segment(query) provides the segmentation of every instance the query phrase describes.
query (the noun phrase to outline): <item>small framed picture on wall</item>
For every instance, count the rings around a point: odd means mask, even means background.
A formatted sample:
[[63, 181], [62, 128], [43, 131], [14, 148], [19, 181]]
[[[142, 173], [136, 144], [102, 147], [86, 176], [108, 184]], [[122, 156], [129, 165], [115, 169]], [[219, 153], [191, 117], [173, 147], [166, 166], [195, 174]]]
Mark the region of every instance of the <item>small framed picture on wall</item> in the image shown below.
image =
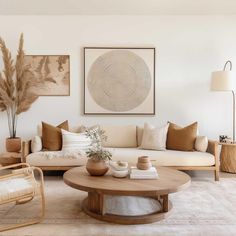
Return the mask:
[[84, 114], [89, 115], [155, 115], [155, 48], [150, 47], [144, 48], [103, 47], [84, 47]]
[[38, 87], [36, 87], [34, 92], [40, 96], [70, 96], [70, 59], [69, 55], [25, 55], [25, 64], [29, 66], [30, 70], [34, 73], [34, 79], [38, 80]]

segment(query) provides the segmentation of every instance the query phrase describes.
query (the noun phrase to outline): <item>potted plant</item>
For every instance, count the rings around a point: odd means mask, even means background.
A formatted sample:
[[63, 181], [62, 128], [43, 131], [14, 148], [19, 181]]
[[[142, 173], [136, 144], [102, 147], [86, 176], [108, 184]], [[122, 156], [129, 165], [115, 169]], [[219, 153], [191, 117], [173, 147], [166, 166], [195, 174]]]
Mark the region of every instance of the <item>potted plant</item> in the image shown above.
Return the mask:
[[3, 64], [3, 68], [2, 73], [0, 70], [0, 111], [6, 111], [8, 120], [8, 124], [10, 137], [6, 139], [6, 147], [7, 151], [12, 152], [16, 152], [20, 151], [21, 147], [21, 139], [16, 136], [17, 120], [18, 115], [25, 112], [29, 109], [31, 105], [39, 96], [32, 92], [31, 88], [37, 86], [37, 81], [33, 77], [33, 73], [29, 70], [29, 66], [24, 64], [24, 60], [25, 54], [23, 48], [23, 34], [21, 34], [20, 38], [18, 51], [15, 62], [13, 60], [10, 52], [2, 38], [0, 38], [0, 51], [2, 52]]
[[104, 135], [104, 131], [98, 127], [94, 129], [88, 129], [84, 132], [86, 132], [86, 136], [90, 138], [91, 140], [91, 148], [87, 151], [86, 152], [88, 159], [86, 166], [86, 168], [90, 175], [95, 176], [101, 176], [105, 174], [108, 170], [108, 166], [107, 161], [111, 160], [112, 155], [109, 151], [102, 148], [102, 141], [107, 139], [108, 138]]

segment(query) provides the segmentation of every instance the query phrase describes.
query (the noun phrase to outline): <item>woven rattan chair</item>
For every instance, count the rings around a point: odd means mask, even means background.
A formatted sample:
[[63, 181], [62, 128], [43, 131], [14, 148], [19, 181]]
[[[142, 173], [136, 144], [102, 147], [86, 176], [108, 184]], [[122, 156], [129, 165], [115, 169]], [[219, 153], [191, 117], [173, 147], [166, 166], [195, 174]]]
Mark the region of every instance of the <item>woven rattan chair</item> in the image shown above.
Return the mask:
[[[41, 205], [41, 210], [40, 214], [37, 218], [28, 220], [27, 222], [17, 224], [13, 224], [8, 226], [0, 227], [0, 232], [3, 231], [33, 224], [38, 223], [44, 218], [45, 210], [44, 184], [43, 178], [43, 174], [41, 169], [36, 167], [32, 167], [25, 163], [19, 163], [21, 164], [16, 164], [4, 167], [0, 167], [0, 201], [0, 205], [9, 203], [14, 202], [17, 204], [23, 204], [28, 202], [32, 200], [36, 195], [40, 195]], [[39, 173], [39, 180], [36, 179], [34, 174], [37, 172]], [[10, 173], [6, 173], [1, 170], [6, 170], [11, 168]], [[1, 175], [3, 172], [6, 175]], [[18, 168], [16, 169], [12, 169], [13, 168]]]

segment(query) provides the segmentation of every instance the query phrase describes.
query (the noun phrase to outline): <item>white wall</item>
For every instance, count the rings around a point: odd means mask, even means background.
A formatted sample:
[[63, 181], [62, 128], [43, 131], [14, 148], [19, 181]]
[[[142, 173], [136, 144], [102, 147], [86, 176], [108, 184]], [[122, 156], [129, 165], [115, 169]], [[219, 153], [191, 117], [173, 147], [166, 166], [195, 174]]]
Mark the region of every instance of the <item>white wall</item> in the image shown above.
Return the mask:
[[[142, 124], [146, 121], [159, 125], [169, 120], [184, 125], [198, 120], [200, 133], [207, 135], [211, 138], [218, 138], [219, 134], [231, 134], [231, 93], [209, 91], [210, 73], [214, 70], [221, 70], [225, 61], [229, 59], [236, 65], [236, 16], [0, 16], [0, 36], [4, 38], [12, 51], [16, 50], [20, 32], [24, 32], [25, 40], [25, 50], [27, 54], [71, 54], [71, 96], [65, 97], [40, 97], [28, 112], [20, 115], [18, 122], [18, 136], [29, 138], [35, 133], [37, 125], [41, 120], [56, 124], [68, 118], [72, 125], [84, 123], [88, 125], [97, 123], [106, 124]], [[82, 114], [83, 91], [82, 87], [83, 75], [82, 61], [83, 57], [82, 50], [83, 46], [156, 46], [156, 116], [127, 116], [123, 117], [113, 116], [86, 116]], [[0, 149], [4, 149], [5, 138], [8, 134], [7, 122], [5, 113], [0, 113]]]

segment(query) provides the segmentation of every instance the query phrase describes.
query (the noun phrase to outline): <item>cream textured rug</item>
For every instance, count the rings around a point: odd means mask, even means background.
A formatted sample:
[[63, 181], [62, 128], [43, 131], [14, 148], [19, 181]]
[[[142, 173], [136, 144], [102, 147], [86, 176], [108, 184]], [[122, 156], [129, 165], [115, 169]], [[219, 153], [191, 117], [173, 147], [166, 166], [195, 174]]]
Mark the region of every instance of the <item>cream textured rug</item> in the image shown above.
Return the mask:
[[[156, 223], [144, 225], [117, 225], [99, 221], [89, 217], [81, 209], [81, 205], [82, 199], [86, 197], [86, 193], [71, 188], [64, 184], [62, 177], [48, 176], [45, 181], [46, 185], [46, 216], [44, 221], [40, 224], [17, 229], [0, 233], [0, 235], [17, 236], [69, 236], [92, 235], [148, 235], [179, 235], [183, 236], [202, 235], [213, 236], [222, 235], [236, 235], [236, 178], [222, 178], [220, 182], [214, 182], [212, 178], [193, 179], [191, 187], [186, 190], [171, 195], [173, 206], [172, 214], [165, 220]], [[30, 203], [23, 205], [9, 205], [0, 207], [0, 224], [13, 223], [17, 221], [20, 222], [30, 216], [35, 212], [38, 206], [35, 200]]]

